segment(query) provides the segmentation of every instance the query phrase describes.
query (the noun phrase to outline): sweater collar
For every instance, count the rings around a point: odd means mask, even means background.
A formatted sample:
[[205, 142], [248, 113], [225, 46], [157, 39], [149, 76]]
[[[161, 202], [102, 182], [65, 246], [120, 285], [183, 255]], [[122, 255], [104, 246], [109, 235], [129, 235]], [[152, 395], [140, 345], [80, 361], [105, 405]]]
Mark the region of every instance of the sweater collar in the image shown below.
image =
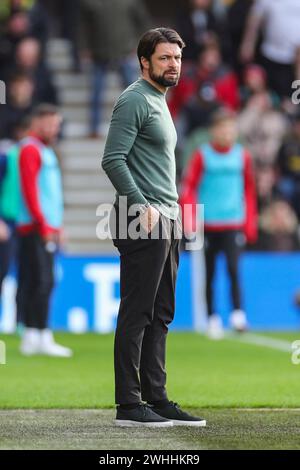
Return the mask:
[[152, 91], [155, 91], [159, 96], [164, 97], [166, 96], [166, 91], [165, 93], [160, 91], [160, 90], [153, 85], [147, 80], [142, 77], [140, 79], [145, 85], [146, 83], [146, 86], [150, 87]]

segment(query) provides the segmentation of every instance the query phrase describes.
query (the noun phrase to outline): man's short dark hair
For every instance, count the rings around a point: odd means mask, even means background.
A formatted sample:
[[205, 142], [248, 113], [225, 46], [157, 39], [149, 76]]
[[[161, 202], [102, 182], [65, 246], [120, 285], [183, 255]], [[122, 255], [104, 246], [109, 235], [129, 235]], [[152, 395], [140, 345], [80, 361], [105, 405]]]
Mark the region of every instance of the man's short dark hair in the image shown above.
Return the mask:
[[137, 50], [137, 54], [142, 71], [143, 69], [141, 58], [143, 57], [150, 61], [151, 57], [155, 51], [157, 45], [161, 43], [169, 43], [178, 44], [181, 50], [185, 47], [185, 43], [180, 36], [175, 30], [168, 28], [161, 27], [159, 28], [151, 29], [145, 33], [141, 38], [139, 42]]
[[35, 107], [31, 115], [31, 118], [39, 118], [47, 116], [56, 115], [60, 114], [59, 110], [58, 109], [55, 105], [46, 103], [41, 103]]

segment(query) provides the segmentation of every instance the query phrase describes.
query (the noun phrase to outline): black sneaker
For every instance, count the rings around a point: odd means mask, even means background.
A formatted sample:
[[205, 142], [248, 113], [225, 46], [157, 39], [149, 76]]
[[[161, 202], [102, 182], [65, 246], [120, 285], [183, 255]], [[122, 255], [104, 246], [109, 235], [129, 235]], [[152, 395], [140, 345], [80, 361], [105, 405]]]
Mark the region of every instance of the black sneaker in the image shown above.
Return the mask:
[[152, 406], [152, 410], [157, 414], [167, 419], [172, 420], [174, 426], [183, 426], [206, 427], [206, 420], [201, 418], [192, 416], [185, 412], [181, 410], [178, 404], [171, 401], [163, 407], [158, 407]]
[[141, 404], [133, 409], [129, 410], [125, 410], [117, 406], [117, 413], [115, 423], [117, 426], [130, 427], [144, 426], [145, 427], [168, 427], [173, 426], [173, 422], [155, 413], [151, 407], [145, 404]]

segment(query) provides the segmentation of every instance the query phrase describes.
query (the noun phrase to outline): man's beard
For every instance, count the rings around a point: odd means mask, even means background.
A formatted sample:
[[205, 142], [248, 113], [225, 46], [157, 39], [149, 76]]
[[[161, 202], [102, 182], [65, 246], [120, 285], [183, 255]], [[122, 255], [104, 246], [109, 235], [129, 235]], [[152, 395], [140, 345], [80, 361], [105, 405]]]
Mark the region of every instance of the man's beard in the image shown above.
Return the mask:
[[161, 75], [156, 75], [153, 70], [152, 64], [150, 63], [149, 71], [149, 75], [152, 80], [158, 84], [164, 87], [167, 87], [176, 86], [178, 82], [179, 78], [179, 74], [176, 75], [178, 76], [171, 78], [166, 78], [166, 76], [170, 71], [163, 72], [165, 73]]

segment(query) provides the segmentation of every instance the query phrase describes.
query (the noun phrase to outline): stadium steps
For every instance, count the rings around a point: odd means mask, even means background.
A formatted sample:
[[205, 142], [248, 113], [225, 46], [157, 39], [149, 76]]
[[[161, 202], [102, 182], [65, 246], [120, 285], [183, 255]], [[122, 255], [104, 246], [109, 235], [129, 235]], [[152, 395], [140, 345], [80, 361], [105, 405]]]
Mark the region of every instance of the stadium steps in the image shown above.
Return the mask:
[[[58, 146], [58, 152], [62, 168], [64, 188], [65, 208], [65, 226], [67, 241], [66, 249], [69, 253], [82, 254], [107, 254], [114, 251], [111, 240], [99, 240], [96, 236], [96, 226], [100, 219], [96, 214], [96, 209], [100, 203], [113, 203], [115, 191], [101, 168], [101, 161], [105, 143], [103, 139], [88, 139], [89, 100], [90, 96], [90, 67], [85, 65], [83, 73], [72, 73], [72, 67], [69, 41], [58, 39], [51, 39], [48, 44], [47, 57], [58, 90], [62, 113], [64, 118], [63, 133], [64, 137]], [[108, 76], [102, 112], [103, 116], [103, 123], [101, 127], [101, 132], [104, 136], [108, 130], [113, 104], [121, 91], [117, 74], [110, 72]]]

